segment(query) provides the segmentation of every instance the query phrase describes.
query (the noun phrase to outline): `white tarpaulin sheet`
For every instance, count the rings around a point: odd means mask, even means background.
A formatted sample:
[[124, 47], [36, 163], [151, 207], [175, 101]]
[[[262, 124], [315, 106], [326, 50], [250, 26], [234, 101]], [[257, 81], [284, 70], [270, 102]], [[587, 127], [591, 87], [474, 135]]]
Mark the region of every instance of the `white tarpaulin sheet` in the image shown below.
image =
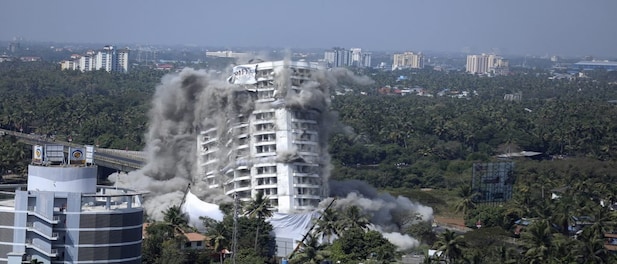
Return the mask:
[[193, 226], [199, 229], [202, 228], [202, 221], [198, 218], [204, 216], [213, 219], [217, 221], [222, 221], [224, 215], [220, 210], [218, 205], [202, 201], [196, 196], [189, 191], [186, 195], [184, 204], [183, 204], [181, 209], [189, 218], [189, 225]]
[[273, 231], [276, 237], [277, 251], [277, 256], [282, 257], [289, 256], [299, 242], [309, 230], [313, 223], [313, 219], [317, 219], [319, 216], [319, 212], [315, 211], [313, 212], [298, 214], [290, 214], [274, 213], [272, 217], [267, 220], [273, 227]]

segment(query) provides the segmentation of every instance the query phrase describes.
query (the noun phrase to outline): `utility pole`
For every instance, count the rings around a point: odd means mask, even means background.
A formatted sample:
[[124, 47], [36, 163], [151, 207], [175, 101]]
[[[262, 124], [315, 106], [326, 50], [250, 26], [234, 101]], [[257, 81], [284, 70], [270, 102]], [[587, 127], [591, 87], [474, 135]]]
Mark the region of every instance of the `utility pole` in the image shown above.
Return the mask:
[[233, 211], [234, 213], [233, 218], [233, 222], [232, 243], [232, 249], [231, 256], [232, 264], [236, 264], [235, 259], [236, 254], [237, 250], [238, 220], [238, 197], [236, 192], [234, 192], [234, 200]]

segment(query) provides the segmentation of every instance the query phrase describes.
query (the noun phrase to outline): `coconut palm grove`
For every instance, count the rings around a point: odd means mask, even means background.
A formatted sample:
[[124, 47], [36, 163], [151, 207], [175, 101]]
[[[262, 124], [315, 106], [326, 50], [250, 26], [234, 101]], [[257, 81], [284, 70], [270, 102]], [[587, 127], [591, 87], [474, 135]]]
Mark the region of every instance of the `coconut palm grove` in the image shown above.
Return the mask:
[[[511, 58], [509, 75], [489, 76], [469, 74], [459, 68], [427, 67], [422, 69], [388, 70], [376, 68], [347, 68], [357, 76], [369, 76], [371, 83], [340, 82], [330, 98], [332, 110], [338, 113], [338, 121], [344, 129], [335, 130], [328, 141], [333, 162], [331, 178], [338, 181], [359, 180], [395, 196], [400, 195], [433, 208], [435, 217], [430, 221], [423, 221], [411, 214], [398, 217], [394, 222], [406, 234], [419, 241], [413, 248], [400, 250], [369, 224], [370, 217], [356, 207], [349, 207], [344, 210], [325, 210], [295, 252], [283, 261], [291, 263], [617, 263], [617, 106], [617, 71], [594, 70], [571, 74], [564, 68], [555, 68], [547, 58], [527, 58], [524, 66]], [[56, 61], [66, 56], [42, 48], [38, 51], [43, 60], [33, 62], [5, 61], [0, 63], [0, 128], [96, 145], [105, 148], [142, 150], [148, 121], [147, 114], [155, 88], [165, 74], [173, 74], [173, 70], [161, 70], [147, 63], [133, 65], [128, 73], [97, 71], [62, 71]], [[276, 249], [267, 218], [273, 213], [268, 209], [266, 196], [262, 194], [244, 205], [222, 204], [223, 222], [202, 217], [203, 226], [198, 228], [189, 225], [178, 205], [165, 209], [163, 221], [147, 220], [142, 247], [143, 263], [233, 263], [280, 263], [284, 260], [273, 257]], [[502, 162], [512, 163], [511, 197], [487, 201], [474, 185], [474, 164], [496, 164]], [[0, 173], [5, 183], [24, 178], [32, 149], [11, 136], [0, 136]], [[222, 71], [232, 62], [226, 58], [211, 58], [185, 51], [182, 56], [203, 56], [199, 63], [173, 62], [173, 68], [191, 67]], [[203, 236], [197, 249], [188, 246], [193, 232]], [[182, 53], [169, 50], [158, 55], [172, 57]], [[443, 58], [441, 62], [455, 65], [461, 60]], [[511, 155], [518, 153], [535, 153], [531, 155]]]

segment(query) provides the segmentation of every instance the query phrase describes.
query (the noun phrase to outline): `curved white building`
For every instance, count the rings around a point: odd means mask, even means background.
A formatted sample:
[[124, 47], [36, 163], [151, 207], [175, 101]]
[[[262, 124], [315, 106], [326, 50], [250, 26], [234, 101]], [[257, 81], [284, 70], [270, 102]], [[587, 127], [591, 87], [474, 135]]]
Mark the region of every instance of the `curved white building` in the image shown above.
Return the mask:
[[48, 146], [34, 146], [33, 157], [33, 164], [28, 166], [28, 185], [0, 185], [1, 192], [0, 207], [0, 263], [16, 264], [35, 259], [43, 263], [141, 263], [141, 254], [143, 211], [141, 207], [141, 194], [125, 189], [96, 185], [97, 177], [97, 167], [92, 163], [93, 147], [79, 148], [68, 148], [68, 153], [64, 146], [52, 145]]
[[239, 89], [236, 95], [237, 104], [242, 104], [226, 124], [206, 128], [198, 135], [198, 169], [209, 188], [220, 188], [229, 196], [236, 194], [241, 200], [247, 200], [262, 191], [269, 199], [273, 209], [285, 213], [308, 210], [316, 207], [327, 193], [324, 183], [325, 166], [328, 162], [325, 140], [320, 134], [324, 124], [322, 112], [327, 110], [325, 106], [326, 95], [320, 89], [320, 82], [313, 76], [320, 68], [314, 63], [305, 62], [273, 61], [236, 66], [232, 76], [227, 80]]

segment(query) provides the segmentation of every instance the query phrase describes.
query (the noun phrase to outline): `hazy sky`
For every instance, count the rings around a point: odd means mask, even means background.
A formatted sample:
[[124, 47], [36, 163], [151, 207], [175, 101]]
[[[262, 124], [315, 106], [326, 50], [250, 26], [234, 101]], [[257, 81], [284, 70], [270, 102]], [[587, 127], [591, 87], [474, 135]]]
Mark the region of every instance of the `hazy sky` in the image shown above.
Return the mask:
[[128, 1], [102, 0], [0, 0], [0, 40], [9, 40], [18, 35], [27, 40], [62, 42], [160, 44], [189, 44], [203, 46], [246, 47], [308, 48], [355, 47], [378, 51], [458, 51], [489, 52], [496, 47], [501, 54], [562, 55], [585, 55], [617, 57], [617, 0], [363, 0], [346, 1], [328, 0], [231, 0], [227, 1], [211, 0], [176, 1], [166, 0], [132, 0]]

